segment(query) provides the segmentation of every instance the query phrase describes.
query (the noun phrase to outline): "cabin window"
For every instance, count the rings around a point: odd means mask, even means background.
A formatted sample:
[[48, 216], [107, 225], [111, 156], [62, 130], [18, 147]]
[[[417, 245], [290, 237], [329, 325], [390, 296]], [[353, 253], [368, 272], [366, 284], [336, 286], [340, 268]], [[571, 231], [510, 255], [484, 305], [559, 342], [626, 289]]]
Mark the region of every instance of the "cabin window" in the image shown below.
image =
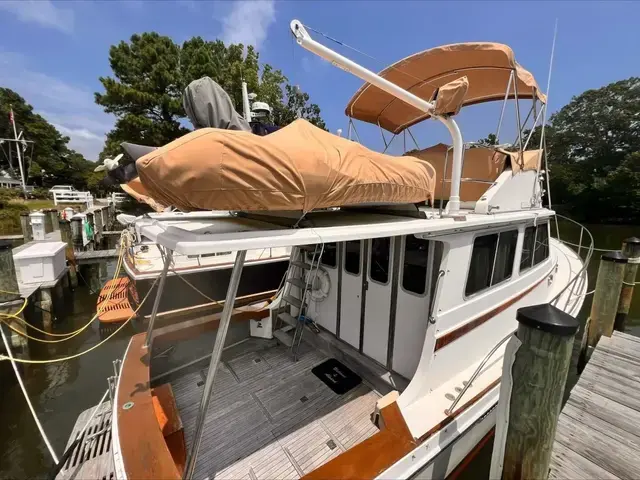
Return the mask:
[[532, 226], [526, 228], [525, 233], [520, 263], [520, 272], [521, 272], [544, 261], [549, 255], [549, 244], [548, 223], [543, 223], [536, 227]]
[[536, 235], [536, 241], [534, 251], [534, 265], [538, 264], [545, 260], [549, 255], [549, 242], [548, 227], [548, 223], [538, 225]]
[[[322, 252], [320, 262], [322, 265], [334, 268], [337, 266], [337, 243], [325, 243]], [[322, 245], [320, 248], [322, 249]]]
[[510, 278], [512, 274], [518, 235], [517, 229], [503, 232], [476, 237], [474, 242], [470, 265], [465, 291], [465, 295], [469, 296]]
[[487, 288], [490, 286], [493, 266], [498, 240], [498, 234], [491, 234], [477, 237], [474, 241], [469, 271], [465, 291], [465, 295], [471, 295]]
[[532, 266], [533, 250], [535, 242], [536, 227], [530, 226], [531, 227], [526, 227], [524, 235], [522, 252], [521, 257], [519, 270], [521, 272]]
[[499, 234], [498, 247], [493, 272], [493, 277], [491, 283], [492, 286], [510, 278], [512, 274], [518, 235], [518, 230], [513, 230], [511, 231], [502, 232]]
[[345, 244], [345, 263], [344, 267], [346, 272], [355, 275], [360, 275], [361, 257], [361, 241], [346, 241]]
[[422, 295], [426, 292], [426, 278], [428, 258], [428, 241], [417, 238], [412, 235], [407, 235], [405, 239], [402, 286], [407, 291], [415, 294]]
[[385, 284], [389, 281], [390, 263], [390, 252], [391, 238], [387, 237], [388, 238], [376, 238], [371, 241], [372, 246], [371, 250], [369, 274], [371, 280], [384, 284]]

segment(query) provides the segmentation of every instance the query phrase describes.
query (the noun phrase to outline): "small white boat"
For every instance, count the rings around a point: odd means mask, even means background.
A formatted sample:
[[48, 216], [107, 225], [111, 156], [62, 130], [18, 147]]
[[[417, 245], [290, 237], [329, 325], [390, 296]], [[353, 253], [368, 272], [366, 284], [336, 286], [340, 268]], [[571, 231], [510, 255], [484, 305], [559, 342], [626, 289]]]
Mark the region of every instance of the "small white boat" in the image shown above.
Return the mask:
[[[518, 116], [518, 141], [512, 148], [465, 145], [453, 116], [461, 106], [492, 100], [531, 100], [534, 125], [540, 120], [545, 100], [532, 75], [517, 64], [509, 47], [497, 44], [458, 44], [427, 50], [403, 60], [376, 75], [312, 40], [297, 20], [291, 27], [298, 44], [367, 81], [346, 108], [349, 117], [375, 123], [396, 135], [429, 116], [443, 123], [451, 133], [453, 148], [427, 149], [413, 156], [429, 158], [441, 184], [428, 198], [432, 206], [403, 203], [352, 206], [305, 212], [302, 219], [276, 212], [242, 212], [233, 216], [179, 220], [148, 218], [136, 223], [139, 235], [185, 258], [221, 255], [232, 265], [224, 311], [187, 322], [154, 329], [155, 314], [151, 316], [147, 332], [132, 337], [118, 376], [112, 422], [113, 462], [116, 478], [321, 478], [445, 478], [493, 433], [506, 342], [515, 332], [517, 308], [549, 302], [574, 317], [580, 309], [587, 287], [586, 265], [594, 245], [586, 245], [587, 260], [550, 235], [556, 213], [543, 205], [542, 149], [529, 151]], [[245, 305], [236, 298], [252, 251], [291, 248], [290, 261], [277, 301]], [[380, 155], [350, 142], [365, 166], [369, 155], [384, 164]], [[173, 294], [160, 285], [158, 299]], [[179, 191], [169, 193], [183, 200]]]

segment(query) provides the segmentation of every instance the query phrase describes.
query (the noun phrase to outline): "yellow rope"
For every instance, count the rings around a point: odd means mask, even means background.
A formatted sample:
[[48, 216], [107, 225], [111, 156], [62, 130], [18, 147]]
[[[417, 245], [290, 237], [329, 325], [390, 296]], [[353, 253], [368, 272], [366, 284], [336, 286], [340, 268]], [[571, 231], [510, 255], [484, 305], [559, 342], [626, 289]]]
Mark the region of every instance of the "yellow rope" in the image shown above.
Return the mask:
[[[47, 364], [61, 362], [71, 360], [77, 358], [98, 348], [109, 340], [125, 327], [137, 313], [151, 293], [156, 285], [157, 279], [154, 283], [139, 305], [130, 317], [117, 329], [110, 335], [100, 342], [86, 350], [70, 356], [47, 360], [35, 360], [14, 358], [13, 361], [18, 363], [31, 364]], [[9, 357], [0, 354], [0, 360], [9, 360]]]
[[[93, 322], [104, 310], [99, 308], [95, 315], [91, 318], [87, 324], [72, 332], [68, 332], [60, 334], [47, 332], [32, 325], [27, 322], [19, 316], [27, 305], [27, 299], [24, 299], [23, 305], [19, 311], [13, 314], [0, 313], [0, 321], [3, 321], [14, 332], [22, 336], [35, 341], [43, 343], [59, 343], [73, 338], [81, 333], [89, 327]], [[58, 340], [47, 340], [34, 337], [12, 327], [6, 320], [2, 320], [3, 317], [8, 318], [12, 318], [18, 321], [22, 324], [43, 334], [54, 337], [65, 337]], [[122, 268], [124, 253], [122, 248], [121, 251], [113, 278], [113, 280], [117, 279]], [[101, 304], [106, 306], [106, 304], [110, 299], [115, 289], [111, 289], [108, 294], [106, 300]], [[14, 292], [3, 292], [6, 293], [16, 293]]]

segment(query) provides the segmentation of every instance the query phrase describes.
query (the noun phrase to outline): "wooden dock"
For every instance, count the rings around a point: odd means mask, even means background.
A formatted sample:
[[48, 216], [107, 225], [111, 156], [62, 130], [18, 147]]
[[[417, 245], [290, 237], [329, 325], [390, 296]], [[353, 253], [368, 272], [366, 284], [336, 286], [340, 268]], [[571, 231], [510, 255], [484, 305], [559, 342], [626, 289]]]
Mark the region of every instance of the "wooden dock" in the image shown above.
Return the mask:
[[99, 250], [76, 252], [75, 254], [76, 260], [78, 264], [83, 264], [99, 262], [104, 260], [109, 259], [117, 258], [119, 253], [119, 249], [109, 249], [107, 250]]
[[611, 337], [601, 337], [591, 357], [569, 397], [561, 413], [557, 427], [550, 468], [549, 479], [590, 479], [594, 478], [623, 479], [640, 478], [640, 338], [615, 331]]

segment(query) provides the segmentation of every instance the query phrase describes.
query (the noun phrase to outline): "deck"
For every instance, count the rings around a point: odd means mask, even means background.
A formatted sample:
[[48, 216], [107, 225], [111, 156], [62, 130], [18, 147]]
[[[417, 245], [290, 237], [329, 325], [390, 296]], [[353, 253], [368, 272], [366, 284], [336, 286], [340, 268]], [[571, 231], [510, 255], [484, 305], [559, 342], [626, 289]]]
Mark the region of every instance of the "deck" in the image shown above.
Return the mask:
[[[204, 433], [194, 478], [267, 479], [280, 478], [297, 479], [369, 437], [378, 431], [369, 418], [380, 395], [364, 383], [343, 395], [337, 395], [311, 373], [311, 368], [329, 358], [303, 343], [299, 360], [293, 362], [287, 349], [270, 341], [251, 339], [223, 354], [223, 363], [216, 376], [213, 395], [205, 423]], [[184, 427], [187, 447], [191, 447], [199, 403], [201, 398], [206, 371], [201, 370], [181, 377], [171, 382]]]
[[578, 382], [572, 390], [559, 418], [550, 468], [549, 479], [590, 479], [594, 478], [621, 479], [640, 478], [640, 387], [640, 338], [614, 331], [614, 336], [601, 338]]

